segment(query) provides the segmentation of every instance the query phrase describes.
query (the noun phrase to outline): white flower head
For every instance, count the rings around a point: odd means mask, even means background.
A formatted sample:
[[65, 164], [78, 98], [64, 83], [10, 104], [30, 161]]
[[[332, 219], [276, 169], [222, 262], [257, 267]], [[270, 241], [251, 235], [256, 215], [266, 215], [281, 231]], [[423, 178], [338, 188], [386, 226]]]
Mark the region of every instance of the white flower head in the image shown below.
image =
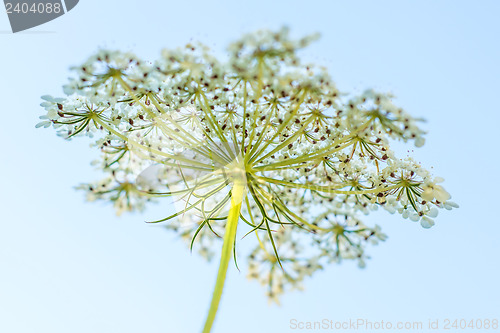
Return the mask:
[[99, 160], [94, 165], [106, 174], [104, 179], [79, 186], [88, 193], [88, 199], [110, 201], [118, 214], [144, 209], [151, 202], [158, 202], [164, 197], [173, 197], [175, 212], [154, 222], [168, 222], [167, 227], [176, 232], [203, 256], [210, 259], [221, 238], [224, 243], [221, 265], [236, 254], [236, 226], [245, 232], [244, 241], [253, 241], [254, 247], [248, 255], [248, 277], [264, 284], [270, 299], [277, 302], [279, 296], [288, 290], [301, 288], [303, 280], [329, 263], [355, 259], [360, 267], [365, 267], [368, 257], [366, 248], [388, 239], [379, 226], [370, 226], [365, 217], [381, 206], [390, 213], [396, 213], [427, 228], [433, 225], [439, 208], [451, 209], [458, 207], [440, 184], [441, 178], [432, 179], [429, 171], [411, 158], [399, 159], [391, 148], [392, 140], [413, 141], [416, 146], [423, 146], [425, 133], [420, 127], [421, 119], [415, 118], [394, 103], [391, 95], [369, 90], [356, 96], [340, 92], [324, 68], [301, 64], [297, 51], [309, 45], [317, 35], [295, 40], [290, 38], [288, 28], [276, 32], [262, 31], [247, 35], [230, 45], [228, 61], [219, 61], [204, 45], [193, 43], [174, 50], [164, 50], [157, 61], [145, 61], [128, 52], [100, 50], [80, 66], [74, 67], [75, 75], [64, 88], [67, 97], [42, 96], [45, 113], [36, 127], [53, 127], [65, 140], [85, 136], [93, 139], [92, 147], [100, 151]]

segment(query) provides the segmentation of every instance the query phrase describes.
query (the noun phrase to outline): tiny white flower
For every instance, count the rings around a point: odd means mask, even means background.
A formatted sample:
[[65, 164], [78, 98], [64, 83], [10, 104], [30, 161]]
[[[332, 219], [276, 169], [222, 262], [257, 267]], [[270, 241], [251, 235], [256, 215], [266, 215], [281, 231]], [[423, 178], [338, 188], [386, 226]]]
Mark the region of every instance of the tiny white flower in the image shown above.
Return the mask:
[[441, 185], [431, 184], [430, 184], [423, 187], [424, 190], [421, 195], [422, 199], [423, 199], [430, 202], [431, 201], [435, 198], [437, 201], [441, 202], [445, 202], [452, 197], [450, 195]]

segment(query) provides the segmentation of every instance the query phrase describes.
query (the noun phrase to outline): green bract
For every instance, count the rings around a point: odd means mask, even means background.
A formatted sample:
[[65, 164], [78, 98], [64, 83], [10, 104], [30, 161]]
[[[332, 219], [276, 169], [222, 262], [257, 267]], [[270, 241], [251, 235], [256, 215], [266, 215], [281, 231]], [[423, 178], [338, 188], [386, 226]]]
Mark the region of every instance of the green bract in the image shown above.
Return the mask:
[[160, 59], [153, 63], [144, 61], [129, 53], [101, 50], [82, 65], [74, 68], [76, 75], [64, 88], [66, 98], [43, 97], [47, 112], [39, 126], [52, 126], [66, 139], [86, 135], [94, 139], [94, 146], [101, 151], [101, 158], [94, 163], [109, 176], [95, 183], [82, 185], [90, 200], [108, 200], [113, 202], [118, 213], [143, 208], [147, 202], [171, 195], [175, 200], [176, 212], [155, 222], [164, 222], [207, 256], [211, 256], [214, 241], [223, 238], [221, 262], [211, 307], [204, 332], [210, 331], [221, 295], [228, 263], [235, 252], [237, 227], [256, 248], [248, 254], [248, 276], [265, 284], [269, 298], [275, 301], [285, 290], [299, 287], [303, 279], [330, 262], [352, 259], [365, 266], [365, 245], [387, 239], [378, 226], [365, 225], [360, 216], [380, 207], [428, 227], [433, 226], [438, 209], [456, 207], [449, 195], [426, 170], [410, 158], [399, 160], [389, 148], [390, 139], [413, 141], [417, 147], [424, 144], [423, 131], [417, 126], [418, 121], [391, 102], [391, 96], [371, 91], [352, 97], [339, 93], [324, 68], [302, 65], [296, 55], [297, 50], [307, 46], [315, 37], [292, 40], [284, 29], [278, 32], [261, 31], [246, 36], [229, 47], [229, 60], [224, 63], [211, 56], [205, 46], [190, 44], [178, 50], [164, 50]]

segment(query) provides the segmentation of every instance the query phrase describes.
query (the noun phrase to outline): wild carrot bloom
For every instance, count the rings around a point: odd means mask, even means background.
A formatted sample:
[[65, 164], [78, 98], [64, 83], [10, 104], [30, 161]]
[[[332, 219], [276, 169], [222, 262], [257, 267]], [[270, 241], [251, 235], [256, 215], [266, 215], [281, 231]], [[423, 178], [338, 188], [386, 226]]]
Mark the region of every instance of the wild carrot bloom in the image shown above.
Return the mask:
[[325, 69], [301, 64], [296, 53], [317, 37], [312, 35], [299, 40], [290, 39], [286, 29], [277, 32], [261, 31], [246, 36], [229, 46], [229, 61], [222, 62], [213, 57], [205, 46], [193, 43], [177, 50], [165, 50], [156, 62], [144, 61], [129, 53], [102, 50], [74, 69], [76, 75], [64, 88], [65, 98], [43, 97], [46, 114], [37, 126], [54, 127], [62, 138], [89, 136], [101, 154], [95, 165], [108, 175], [105, 179], [79, 186], [87, 192], [89, 200], [112, 201], [118, 213], [143, 209], [146, 203], [167, 196], [174, 196], [176, 212], [155, 222], [164, 222], [208, 258], [219, 239], [223, 239], [220, 268], [205, 331], [209, 331], [215, 316], [230, 258], [236, 258], [237, 227], [255, 247], [248, 255], [248, 277], [263, 284], [270, 299], [274, 301], [287, 289], [300, 288], [302, 280], [328, 263], [351, 259], [364, 266], [367, 258], [365, 247], [387, 239], [378, 225], [371, 226], [361, 217], [380, 207], [421, 224], [425, 229], [432, 226], [440, 208], [458, 207], [439, 183], [443, 180], [435, 177], [411, 158], [399, 159], [390, 149], [391, 140], [413, 141], [416, 146], [423, 146], [424, 133], [416, 119], [391, 102], [391, 96], [370, 90], [359, 96], [349, 96], [338, 91]]

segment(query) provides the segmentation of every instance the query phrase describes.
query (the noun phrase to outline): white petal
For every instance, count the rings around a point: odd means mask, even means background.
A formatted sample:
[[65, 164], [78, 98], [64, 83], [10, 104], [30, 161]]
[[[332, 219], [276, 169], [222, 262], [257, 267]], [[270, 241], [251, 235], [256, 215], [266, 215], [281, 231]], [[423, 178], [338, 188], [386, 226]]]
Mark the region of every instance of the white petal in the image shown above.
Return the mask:
[[459, 208], [459, 205], [452, 201], [449, 201], [449, 200], [444, 204], [444, 208], [448, 209], [446, 210], [451, 210], [453, 208]]
[[426, 187], [420, 197], [426, 201], [432, 201], [434, 197], [433, 191], [432, 188], [428, 187]]
[[432, 207], [426, 215], [430, 217], [433, 217], [434, 218], [438, 216], [438, 209], [434, 207]]
[[436, 185], [435, 187], [434, 185], [434, 196], [436, 199], [437, 200], [441, 202], [444, 202], [451, 198], [450, 194], [441, 186], [440, 185]]
[[435, 177], [434, 180], [435, 183], [440, 183], [444, 182], [444, 178], [440, 177]]
[[75, 89], [72, 87], [68, 85], [64, 85], [63, 88], [63, 92], [67, 95], [72, 95], [74, 93]]
[[425, 143], [425, 138], [421, 137], [418, 137], [416, 138], [414, 143], [416, 147], [422, 147]]
[[416, 222], [420, 219], [420, 216], [417, 214], [413, 214], [411, 215], [410, 216], [410, 220]]
[[43, 122], [38, 122], [40, 123], [36, 124], [35, 128], [39, 128], [42, 127], [46, 128], [50, 126], [51, 122], [49, 121], [41, 121]]
[[40, 97], [42, 98], [42, 99], [47, 101], [50, 102], [54, 102], [54, 98], [52, 96], [48, 95], [44, 95]]
[[423, 216], [420, 222], [422, 227], [427, 229], [428, 228], [432, 227], [435, 224], [433, 220], [425, 216]]

